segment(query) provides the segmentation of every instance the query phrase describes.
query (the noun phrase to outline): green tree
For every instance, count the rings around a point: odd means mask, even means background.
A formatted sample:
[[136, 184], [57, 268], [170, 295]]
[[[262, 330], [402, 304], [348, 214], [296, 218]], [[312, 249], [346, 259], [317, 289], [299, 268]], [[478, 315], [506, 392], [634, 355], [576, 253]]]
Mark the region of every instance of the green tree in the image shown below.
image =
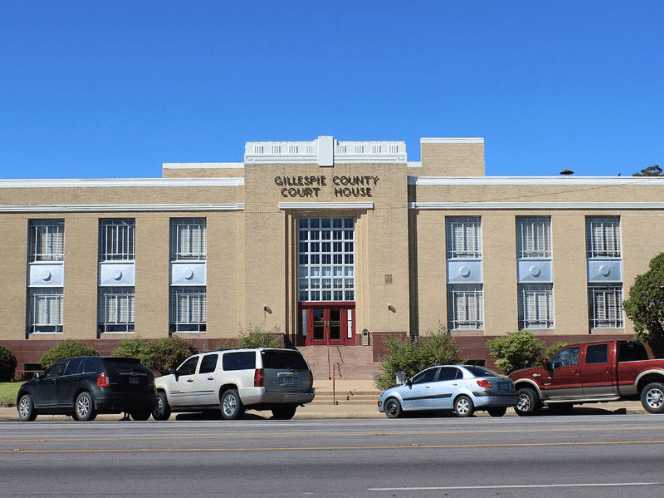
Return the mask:
[[659, 165], [655, 164], [642, 169], [638, 172], [634, 173], [633, 176], [642, 176], [651, 177], [656, 176], [654, 177], [664, 176], [664, 173], [662, 169]]
[[114, 356], [138, 359], [146, 368], [154, 369], [155, 346], [151, 342], [138, 338], [129, 338], [121, 341], [119, 345], [113, 350], [112, 355]]
[[624, 308], [628, 317], [633, 321], [637, 338], [641, 341], [648, 344], [657, 357], [664, 357], [664, 252], [652, 258], [649, 264], [649, 270], [637, 276], [633, 285], [630, 290], [628, 299], [624, 303]]
[[280, 329], [276, 328], [271, 332], [268, 332], [260, 326], [255, 325], [251, 325], [246, 329], [241, 331], [239, 335], [240, 347], [247, 348], [275, 348], [280, 346], [277, 337], [280, 333]]
[[529, 331], [522, 330], [490, 340], [487, 345], [489, 350], [490, 355], [494, 360], [497, 366], [507, 374], [519, 369], [532, 367], [542, 364], [544, 359], [548, 358], [554, 354], [566, 344], [562, 342], [557, 342], [547, 347], [543, 341], [537, 338]]
[[381, 373], [376, 382], [378, 388], [385, 389], [394, 384], [398, 372], [403, 371], [408, 378], [426, 368], [439, 364], [450, 364], [459, 362], [459, 347], [448, 332], [441, 326], [437, 331], [433, 331], [427, 336], [421, 337], [414, 341], [410, 340], [400, 341], [392, 339], [388, 344], [388, 351], [381, 365]]
[[16, 358], [12, 352], [8, 349], [4, 347], [0, 346], [0, 382], [7, 382], [13, 380], [15, 375], [15, 371], [17, 364]]
[[72, 340], [63, 340], [62, 342], [46, 351], [42, 356], [40, 360], [41, 367], [46, 369], [61, 359], [78, 356], [97, 356], [97, 351], [93, 348], [81, 342]]
[[170, 370], [175, 368], [188, 357], [197, 352], [192, 345], [181, 338], [176, 336], [158, 340], [153, 344], [152, 359], [149, 368], [163, 374], [167, 373]]

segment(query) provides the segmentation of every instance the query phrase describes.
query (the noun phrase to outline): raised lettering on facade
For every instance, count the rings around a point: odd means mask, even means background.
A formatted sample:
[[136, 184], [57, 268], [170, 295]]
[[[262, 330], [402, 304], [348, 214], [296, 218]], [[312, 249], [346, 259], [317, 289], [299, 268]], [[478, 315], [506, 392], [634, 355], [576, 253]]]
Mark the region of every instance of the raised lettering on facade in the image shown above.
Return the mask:
[[321, 191], [327, 187], [331, 187], [335, 197], [373, 197], [373, 192], [379, 181], [379, 177], [370, 175], [335, 175], [331, 177], [331, 183], [328, 183], [326, 175], [304, 175], [302, 176], [277, 176], [273, 179], [276, 186], [281, 187], [280, 192], [283, 197], [314, 198], [318, 198]]

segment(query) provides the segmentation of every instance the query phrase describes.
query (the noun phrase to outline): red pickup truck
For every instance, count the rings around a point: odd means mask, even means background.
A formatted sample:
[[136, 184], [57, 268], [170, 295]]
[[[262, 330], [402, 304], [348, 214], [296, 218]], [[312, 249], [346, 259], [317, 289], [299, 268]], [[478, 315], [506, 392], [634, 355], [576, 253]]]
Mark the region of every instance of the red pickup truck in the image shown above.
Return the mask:
[[615, 401], [625, 399], [640, 399], [644, 409], [651, 413], [664, 413], [664, 359], [650, 359], [644, 346], [638, 342], [613, 340], [601, 342], [570, 345], [563, 347], [552, 359], [545, 361], [545, 367], [528, 368], [513, 372], [510, 377], [514, 382], [518, 400], [515, 410], [519, 415], [531, 415], [537, 413], [542, 406], [568, 408], [575, 404]]

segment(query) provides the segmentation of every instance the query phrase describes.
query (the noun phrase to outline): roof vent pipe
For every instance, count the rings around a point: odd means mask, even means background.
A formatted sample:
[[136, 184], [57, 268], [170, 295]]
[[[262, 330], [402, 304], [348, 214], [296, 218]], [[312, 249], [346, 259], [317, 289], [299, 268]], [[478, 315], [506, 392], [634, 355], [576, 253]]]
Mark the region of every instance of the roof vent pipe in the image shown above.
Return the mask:
[[560, 175], [565, 176], [572, 176], [574, 173], [575, 172], [570, 169], [564, 169], [560, 171]]

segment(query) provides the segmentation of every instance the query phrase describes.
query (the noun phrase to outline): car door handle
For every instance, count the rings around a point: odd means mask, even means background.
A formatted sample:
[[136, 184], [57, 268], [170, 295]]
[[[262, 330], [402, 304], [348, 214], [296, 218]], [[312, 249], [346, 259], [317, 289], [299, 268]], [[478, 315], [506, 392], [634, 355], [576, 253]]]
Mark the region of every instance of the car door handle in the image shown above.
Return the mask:
[[214, 380], [214, 377], [208, 377], [207, 380]]
[[458, 386], [458, 383], [453, 383], [452, 386]]
[[188, 384], [189, 383], [193, 383], [195, 381], [192, 379], [187, 379]]

